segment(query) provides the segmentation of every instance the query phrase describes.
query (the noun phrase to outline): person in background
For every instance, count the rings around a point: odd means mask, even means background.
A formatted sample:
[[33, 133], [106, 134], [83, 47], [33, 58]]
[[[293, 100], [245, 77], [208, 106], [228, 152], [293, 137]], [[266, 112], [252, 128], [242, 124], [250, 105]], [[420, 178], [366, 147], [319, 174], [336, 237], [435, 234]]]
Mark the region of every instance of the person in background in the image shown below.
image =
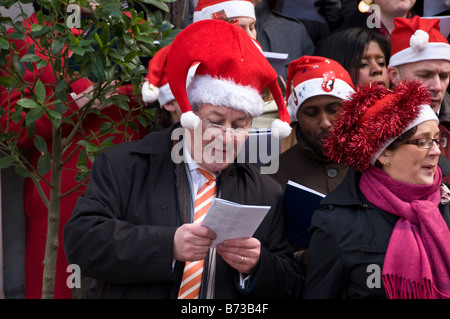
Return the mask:
[[442, 182], [442, 172], [438, 165], [440, 150], [447, 143], [447, 139], [440, 137], [438, 118], [430, 106], [430, 96], [426, 89], [417, 82], [401, 82], [391, 91], [380, 85], [374, 84], [364, 87], [358, 87], [356, 92], [345, 105], [343, 113], [337, 118], [333, 129], [325, 142], [326, 154], [331, 160], [345, 163], [351, 167], [344, 181], [321, 202], [321, 208], [315, 211], [310, 229], [311, 239], [302, 297], [306, 299], [406, 298], [427, 299], [450, 298], [450, 230], [449, 190]]
[[[279, 170], [271, 176], [284, 188], [289, 179], [326, 195], [337, 186], [343, 180], [348, 168], [343, 164], [339, 164], [331, 161], [324, 156], [323, 149], [323, 141], [327, 136], [333, 124], [335, 118], [341, 110], [342, 103], [354, 92], [354, 86], [348, 73], [341, 65], [334, 60], [317, 56], [304, 56], [291, 62], [289, 66], [288, 80], [287, 107], [289, 111], [293, 128], [291, 136], [282, 141], [282, 152], [279, 158]], [[285, 144], [292, 137], [292, 146], [285, 150]]]
[[[390, 61], [388, 67], [388, 71], [392, 84], [396, 85], [402, 81], [407, 80], [418, 80], [427, 88], [431, 95], [431, 106], [438, 116], [440, 120], [440, 126], [441, 132], [444, 137], [449, 137], [450, 123], [450, 98], [447, 89], [449, 85], [450, 69], [450, 46], [447, 40], [440, 31], [439, 19], [426, 19], [416, 16], [410, 19], [398, 18], [394, 20], [395, 28], [391, 35], [392, 41]], [[450, 159], [450, 146], [441, 150], [443, 157]]]
[[[278, 4], [278, 0], [253, 0], [255, 7], [256, 19], [257, 41], [261, 44], [263, 51], [282, 53], [288, 53], [288, 57], [284, 69], [281, 73], [281, 81], [285, 82], [287, 78], [288, 66], [290, 62], [299, 58], [304, 55], [313, 55], [314, 45], [305, 27], [301, 21], [297, 19], [283, 15], [276, 11]], [[283, 92], [284, 87], [281, 84]]]
[[[413, 6], [415, 5], [416, 0], [401, 0], [397, 1], [385, 0], [373, 0], [371, 5], [377, 5], [379, 9], [379, 16], [376, 15], [378, 11], [371, 10], [364, 12], [357, 10], [343, 22], [340, 28], [345, 29], [355, 27], [359, 27], [366, 28], [385, 37], [386, 39], [390, 40], [390, 35], [394, 28], [394, 19], [399, 17], [402, 18], [410, 18], [414, 16]], [[368, 20], [375, 26], [373, 27], [368, 24]]]
[[348, 71], [355, 86], [372, 82], [378, 83], [390, 88], [390, 79], [388, 73], [387, 66], [389, 62], [390, 52], [390, 43], [382, 36], [363, 28], [351, 28], [335, 32], [318, 43], [315, 50], [315, 55], [330, 58], [338, 62]]
[[[253, 118], [261, 114], [264, 104], [261, 94], [264, 87], [269, 87], [279, 107], [279, 119], [274, 120], [272, 128], [282, 138], [290, 133], [289, 118], [277, 80], [277, 75], [253, 40], [238, 26], [219, 20], [204, 20], [189, 25], [175, 37], [167, 57], [167, 72], [170, 88], [182, 111], [180, 122], [161, 132], [152, 132], [141, 140], [120, 145], [103, 153], [94, 163], [88, 188], [78, 201], [71, 219], [64, 228], [65, 249], [68, 260], [79, 265], [82, 273], [94, 279], [93, 298], [181, 298], [293, 298], [297, 296], [303, 277], [293, 258], [293, 253], [284, 233], [281, 187], [269, 177], [261, 174], [252, 164], [236, 162], [236, 157], [245, 140]], [[241, 204], [270, 206], [269, 211], [252, 237], [229, 239], [211, 247], [217, 233], [200, 223], [214, 198], [221, 198]], [[195, 268], [195, 275], [184, 277]]]
[[249, 36], [256, 40], [257, 37], [255, 9], [251, 0], [199, 0], [193, 13], [192, 22], [194, 22], [211, 19], [217, 19], [226, 21], [237, 25], [243, 28]]
[[152, 129], [160, 130], [170, 126], [174, 123], [179, 122], [181, 115], [181, 110], [173, 95], [168, 82], [167, 73], [167, 58], [171, 45], [169, 44], [156, 52], [149, 62], [148, 68], [148, 72], [141, 89], [142, 98], [143, 102], [152, 107], [156, 107], [155, 118], [155, 127], [150, 128]]

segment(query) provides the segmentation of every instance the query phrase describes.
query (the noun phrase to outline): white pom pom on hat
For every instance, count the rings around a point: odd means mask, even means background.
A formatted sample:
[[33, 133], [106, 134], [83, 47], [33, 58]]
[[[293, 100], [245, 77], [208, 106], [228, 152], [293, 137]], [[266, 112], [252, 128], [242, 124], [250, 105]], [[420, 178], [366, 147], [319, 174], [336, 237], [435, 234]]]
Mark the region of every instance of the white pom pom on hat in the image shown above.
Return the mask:
[[428, 33], [422, 30], [419, 29], [415, 31], [415, 33], [411, 36], [410, 41], [410, 47], [416, 51], [420, 51], [424, 50], [427, 46], [428, 45], [429, 37]]
[[167, 56], [170, 49], [170, 45], [169, 45], [162, 48], [158, 51], [155, 54], [149, 61], [148, 72], [141, 89], [142, 98], [145, 103], [154, 103], [157, 99], [161, 107], [168, 102], [169, 102], [175, 99], [172, 93], [169, 85], [167, 76], [166, 72], [167, 60]]
[[158, 98], [159, 94], [159, 89], [152, 84], [149, 84], [149, 83], [148, 79], [145, 79], [141, 90], [142, 98], [145, 103], [151, 103], [155, 102]]

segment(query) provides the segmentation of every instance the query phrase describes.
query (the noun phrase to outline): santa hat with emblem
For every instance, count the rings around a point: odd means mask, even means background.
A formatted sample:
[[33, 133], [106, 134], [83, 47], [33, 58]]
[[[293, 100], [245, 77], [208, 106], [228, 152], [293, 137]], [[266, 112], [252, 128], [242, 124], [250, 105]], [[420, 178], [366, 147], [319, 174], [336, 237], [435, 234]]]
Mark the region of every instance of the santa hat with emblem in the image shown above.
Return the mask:
[[395, 27], [391, 34], [391, 54], [389, 66], [396, 66], [417, 61], [439, 59], [450, 60], [450, 46], [448, 40], [444, 37], [440, 31], [439, 19], [431, 18], [431, 19], [415, 16], [412, 18], [394, 18], [394, 25]]
[[291, 130], [289, 116], [280, 87], [278, 85], [276, 72], [264, 56], [255, 41], [240, 27], [221, 20], [204, 20], [192, 24], [181, 31], [175, 38], [168, 56], [167, 67], [167, 74], [171, 89], [183, 113], [180, 120], [183, 127], [194, 129], [199, 125], [200, 119], [192, 110], [192, 105], [196, 106], [207, 103], [218, 106], [224, 106], [247, 113], [254, 118], [261, 115], [265, 104], [261, 95], [263, 90], [268, 87], [273, 96], [278, 108], [279, 119], [274, 120], [271, 127], [273, 135], [280, 138], [288, 136]]
[[225, 20], [232, 19], [238, 17], [248, 17], [252, 18], [256, 20], [255, 11], [254, 5], [251, 0], [199, 0], [197, 5], [193, 14], [193, 22], [210, 19], [218, 19]]
[[331, 161], [342, 162], [353, 167], [357, 170], [362, 171], [375, 164], [381, 153], [393, 142], [405, 132], [425, 121], [432, 120], [438, 122], [438, 118], [430, 106], [430, 92], [417, 81], [405, 81], [390, 90], [381, 85], [374, 83], [359, 87], [349, 100], [345, 101], [343, 111], [337, 118], [329, 135], [324, 142], [325, 154]]
[[161, 107], [168, 102], [175, 100], [168, 83], [167, 75], [166, 70], [167, 60], [167, 56], [170, 49], [170, 44], [160, 49], [150, 60], [148, 70], [148, 74], [144, 80], [141, 91], [142, 95], [142, 98], [145, 103], [154, 103], [157, 99]]
[[289, 63], [288, 71], [286, 97], [288, 110], [290, 115], [291, 121], [297, 120], [297, 113], [302, 103], [309, 98], [320, 95], [330, 95], [346, 100], [354, 91], [354, 86], [348, 72], [337, 62], [331, 59], [318, 56], [303, 56]]

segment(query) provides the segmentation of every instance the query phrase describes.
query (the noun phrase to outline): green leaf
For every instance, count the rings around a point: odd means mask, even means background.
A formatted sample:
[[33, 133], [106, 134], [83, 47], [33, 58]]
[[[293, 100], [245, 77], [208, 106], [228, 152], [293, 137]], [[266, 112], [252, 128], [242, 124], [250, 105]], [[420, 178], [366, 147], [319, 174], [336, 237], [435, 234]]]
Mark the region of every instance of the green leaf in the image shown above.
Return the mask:
[[37, 24], [32, 24], [31, 31], [33, 32], [37, 32], [42, 30], [43, 29], [43, 25]]
[[87, 178], [89, 177], [89, 170], [87, 169], [83, 169], [83, 170], [78, 171], [75, 177], [76, 182], [81, 182]]
[[24, 63], [27, 62], [36, 62], [41, 60], [42, 59], [38, 56], [34, 54], [27, 54], [23, 56], [20, 60], [20, 62]]
[[8, 40], [7, 40], [4, 38], [0, 38], [0, 49], [7, 50], [9, 49], [9, 44]]
[[28, 126], [33, 123], [37, 120], [41, 118], [44, 113], [44, 112], [43, 108], [39, 108], [34, 108], [30, 110], [27, 114], [26, 119], [26, 125]]
[[62, 121], [62, 115], [58, 112], [52, 109], [46, 109], [45, 111], [48, 117], [55, 127], [59, 127]]
[[103, 48], [103, 44], [101, 38], [100, 40], [100, 36], [96, 33], [95, 32], [94, 36], [96, 40], [100, 47], [101, 48]]
[[47, 151], [46, 151], [39, 157], [37, 165], [38, 172], [42, 175], [45, 175], [50, 169], [51, 161], [51, 157], [49, 152]]
[[97, 152], [99, 148], [96, 144], [92, 143], [90, 143], [88, 142], [86, 146], [86, 151], [92, 153], [93, 153]]
[[20, 62], [20, 57], [18, 55], [14, 55], [13, 60], [14, 66], [18, 72], [22, 75], [25, 75], [26, 70], [24, 64]]
[[45, 86], [44, 85], [40, 79], [38, 79], [36, 83], [35, 89], [35, 93], [38, 101], [42, 103], [44, 103], [45, 102], [46, 94]]
[[0, 158], [0, 169], [4, 169], [9, 167], [14, 163], [14, 159], [10, 157], [4, 157]]
[[86, 149], [84, 148], [82, 148], [79, 153], [78, 159], [78, 163], [76, 165], [77, 168], [81, 170], [87, 168]]
[[[166, 12], [169, 12], [169, 9], [167, 5], [161, 0], [142, 0], [143, 4], [144, 3], [150, 4]], [[172, 2], [170, 1], [165, 1], [168, 2]]]
[[31, 109], [34, 108], [38, 108], [39, 106], [36, 102], [28, 98], [21, 98], [17, 103], [18, 105], [24, 107], [22, 108], [27, 108]]
[[33, 177], [33, 174], [28, 170], [22, 167], [16, 167], [15, 170], [16, 173], [20, 176], [24, 178], [31, 177]]
[[0, 86], [7, 87], [8, 87], [14, 83], [14, 80], [10, 77], [0, 77]]
[[51, 50], [54, 55], [55, 53], [55, 55], [60, 53], [64, 46], [64, 42], [56, 39], [55, 38], [52, 42], [51, 46]]
[[46, 151], [47, 149], [47, 144], [44, 138], [38, 135], [36, 135], [34, 139], [34, 144], [37, 150], [42, 153]]

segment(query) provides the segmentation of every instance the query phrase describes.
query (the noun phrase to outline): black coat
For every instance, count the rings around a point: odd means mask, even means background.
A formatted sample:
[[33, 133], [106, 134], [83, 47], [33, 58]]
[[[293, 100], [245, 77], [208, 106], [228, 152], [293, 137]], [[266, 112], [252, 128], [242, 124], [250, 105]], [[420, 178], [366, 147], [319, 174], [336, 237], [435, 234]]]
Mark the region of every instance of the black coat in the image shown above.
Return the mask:
[[[306, 268], [305, 281], [302, 294], [303, 298], [313, 298], [317, 299], [326, 298], [386, 298], [381, 276], [385, 255], [392, 232], [399, 217], [381, 210], [368, 201], [359, 189], [359, 182], [361, 175], [350, 168], [347, 175], [342, 183], [322, 201], [322, 207], [313, 214], [310, 231], [312, 237], [308, 251], [308, 259]], [[450, 206], [448, 204], [438, 206], [450, 229]]]
[[[71, 218], [64, 228], [64, 246], [69, 263], [79, 264], [83, 275], [95, 278], [95, 298], [176, 298], [181, 277], [184, 264], [177, 262], [173, 271], [173, 238], [179, 223], [175, 167], [171, 159], [172, 142], [171, 137], [172, 128], [150, 134], [140, 141], [126, 143], [113, 147], [97, 158], [93, 166], [87, 191], [79, 199]], [[261, 243], [261, 256], [251, 289], [245, 293], [238, 288], [239, 273], [232, 268], [217, 254], [215, 285], [215, 293], [216, 298], [235, 298], [244, 297], [267, 298], [291, 298], [296, 296], [302, 276], [293, 258], [293, 253], [284, 235], [282, 207], [282, 195], [280, 186], [268, 176], [260, 175], [256, 168], [248, 164], [235, 163], [222, 173], [219, 187], [220, 197], [243, 204], [267, 205], [272, 207], [254, 235]]]

